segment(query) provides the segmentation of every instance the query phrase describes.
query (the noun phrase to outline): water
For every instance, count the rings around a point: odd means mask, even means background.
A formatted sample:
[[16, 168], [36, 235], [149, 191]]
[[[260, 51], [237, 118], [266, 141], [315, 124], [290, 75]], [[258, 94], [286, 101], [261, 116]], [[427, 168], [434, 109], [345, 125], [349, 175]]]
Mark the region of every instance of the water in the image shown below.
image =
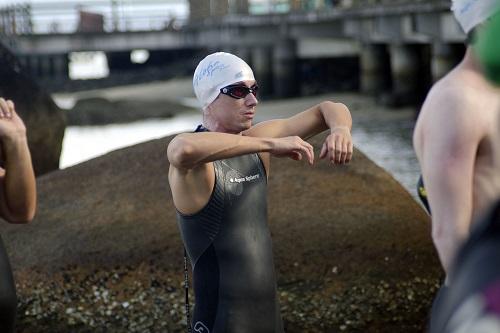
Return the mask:
[[415, 198], [417, 198], [416, 188], [420, 169], [412, 144], [412, 135], [415, 122], [412, 115], [400, 115], [400, 117], [375, 117], [358, 121], [354, 118], [353, 139], [356, 147], [362, 151], [377, 164], [386, 170]]
[[199, 123], [200, 113], [193, 113], [176, 116], [170, 119], [154, 119], [126, 124], [99, 126], [73, 126], [67, 127], [63, 144], [60, 163], [60, 168], [65, 168], [99, 156], [114, 150], [142, 142], [166, 136], [171, 134], [189, 130]]

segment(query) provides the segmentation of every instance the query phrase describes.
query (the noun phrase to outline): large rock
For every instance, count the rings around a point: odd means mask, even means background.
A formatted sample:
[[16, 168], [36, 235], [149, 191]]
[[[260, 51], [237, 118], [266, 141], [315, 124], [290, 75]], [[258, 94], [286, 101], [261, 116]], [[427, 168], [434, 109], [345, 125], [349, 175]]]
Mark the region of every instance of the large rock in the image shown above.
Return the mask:
[[[39, 207], [35, 221], [27, 226], [2, 226], [1, 233], [8, 249], [17, 280], [21, 303], [20, 327], [27, 331], [76, 332], [98, 332], [183, 331], [182, 248], [167, 178], [168, 166], [166, 150], [170, 137], [116, 151], [82, 164], [46, 175], [38, 179]], [[331, 167], [321, 160], [313, 167], [286, 159], [274, 159], [269, 182], [269, 217], [273, 237], [280, 298], [287, 332], [422, 332], [441, 271], [430, 237], [429, 218], [415, 201], [393, 178], [356, 150], [352, 164], [344, 167]], [[321, 142], [313, 139], [317, 152]]]
[[34, 81], [26, 72], [20, 63], [10, 51], [5, 46], [0, 43], [0, 96], [14, 101], [16, 105], [16, 109], [23, 120], [27, 128], [29, 145], [36, 175], [40, 175], [59, 168], [59, 160], [62, 147], [62, 143], [65, 127], [65, 120], [63, 112], [56, 105], [50, 96], [39, 86]]

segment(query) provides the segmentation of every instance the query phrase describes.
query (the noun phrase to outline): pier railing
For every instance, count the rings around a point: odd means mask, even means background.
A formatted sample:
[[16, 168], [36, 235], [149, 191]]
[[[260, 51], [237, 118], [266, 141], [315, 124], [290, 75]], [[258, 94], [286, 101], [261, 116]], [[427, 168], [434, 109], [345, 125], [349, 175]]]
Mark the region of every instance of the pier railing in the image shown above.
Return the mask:
[[31, 18], [31, 7], [28, 3], [24, 5], [13, 5], [5, 7], [0, 9], [0, 32], [5, 35], [28, 34], [33, 32], [33, 26]]
[[28, 3], [23, 5], [12, 5], [0, 8], [0, 41], [3, 45], [11, 50], [15, 48], [15, 36], [22, 34], [29, 34], [33, 33], [33, 26], [31, 18], [31, 7]]
[[177, 28], [186, 21], [189, 13], [188, 0], [143, 0], [139, 1], [125, 0], [97, 0], [79, 1], [71, 0], [69, 1], [57, 1], [37, 2], [30, 4], [16, 4], [0, 8], [0, 33], [9, 36], [44, 33], [72, 33], [84, 31], [89, 32], [105, 32], [170, 29]]

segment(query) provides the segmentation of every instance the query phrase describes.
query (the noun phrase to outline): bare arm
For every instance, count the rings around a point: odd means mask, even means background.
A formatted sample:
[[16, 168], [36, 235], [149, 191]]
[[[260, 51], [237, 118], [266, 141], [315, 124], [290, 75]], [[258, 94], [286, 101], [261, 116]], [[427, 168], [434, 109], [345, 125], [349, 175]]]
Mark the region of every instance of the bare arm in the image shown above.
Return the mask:
[[444, 269], [448, 272], [458, 248], [468, 235], [472, 216], [473, 192], [473, 176], [476, 152], [484, 132], [481, 126], [481, 122], [471, 111], [475, 109], [468, 105], [467, 99], [453, 91], [442, 90], [437, 94], [430, 95], [422, 109], [414, 140], [415, 149], [419, 159], [432, 213], [432, 237]]
[[353, 148], [352, 139], [350, 132], [352, 125], [352, 120], [351, 115], [348, 109], [344, 104], [325, 101], [287, 119], [279, 119], [263, 122], [242, 133], [245, 135], [260, 137], [282, 137], [296, 135], [304, 139], [307, 139], [328, 129], [332, 132], [326, 139], [320, 153], [320, 158], [327, 157], [333, 163], [346, 163], [351, 160]]
[[268, 175], [269, 175], [269, 154], [280, 157], [287, 157], [297, 160], [304, 158], [312, 165], [314, 158], [313, 147], [300, 137], [309, 137], [330, 127], [337, 127], [329, 137], [336, 138], [348, 138], [350, 144], [345, 144], [352, 150], [352, 143], [350, 143], [350, 133], [351, 119], [348, 110], [342, 104], [335, 108], [333, 103], [323, 103], [287, 120], [276, 120], [257, 125], [255, 130], [251, 129], [242, 133], [244, 135], [210, 132], [181, 134], [175, 137], [168, 146], [167, 154], [170, 163], [169, 182], [177, 209], [185, 213], [192, 213], [198, 211], [206, 203], [212, 190], [214, 182], [214, 174], [211, 162], [218, 160], [251, 153], [261, 153], [262, 159]]
[[215, 178], [212, 162], [218, 160], [250, 153], [263, 152], [300, 159], [305, 155], [309, 163], [313, 164], [313, 149], [311, 145], [298, 137], [274, 138], [258, 138], [232, 134], [209, 132], [201, 133], [187, 133], [176, 136], [169, 145], [167, 152], [170, 164], [169, 173], [169, 181], [175, 206], [180, 211], [186, 214], [195, 213], [205, 205], [213, 189]]
[[243, 136], [244, 135], [210, 132], [205, 132], [201, 133], [186, 133], [176, 136], [169, 145], [167, 151], [169, 162], [175, 167], [179, 169], [193, 169], [199, 166], [213, 161], [246, 154], [253, 153], [267, 152], [278, 155], [283, 154], [289, 154], [296, 152], [295, 156], [298, 160], [303, 155], [307, 156], [308, 163], [313, 164], [313, 155], [312, 146], [298, 137], [274, 138], [266, 138]]
[[35, 178], [32, 166], [31, 158], [28, 147], [25, 126], [15, 111], [14, 104], [10, 101], [6, 101], [0, 97], [0, 135], [2, 146], [3, 157], [5, 163], [4, 168], [0, 168], [0, 212], [3, 218], [12, 223], [26, 223], [32, 220], [34, 216], [36, 207], [36, 191]]

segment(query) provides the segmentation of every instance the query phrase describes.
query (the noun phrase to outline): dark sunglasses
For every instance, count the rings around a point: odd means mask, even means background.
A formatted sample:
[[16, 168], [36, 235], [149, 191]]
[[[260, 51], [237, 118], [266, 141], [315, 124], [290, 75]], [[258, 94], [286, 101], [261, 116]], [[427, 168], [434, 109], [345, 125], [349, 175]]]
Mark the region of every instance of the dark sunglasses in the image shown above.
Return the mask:
[[220, 91], [221, 93], [229, 96], [233, 98], [238, 99], [244, 98], [250, 93], [252, 93], [256, 98], [258, 89], [259, 88], [257, 84], [252, 85], [254, 86], [248, 87], [244, 85], [232, 85], [221, 88]]

